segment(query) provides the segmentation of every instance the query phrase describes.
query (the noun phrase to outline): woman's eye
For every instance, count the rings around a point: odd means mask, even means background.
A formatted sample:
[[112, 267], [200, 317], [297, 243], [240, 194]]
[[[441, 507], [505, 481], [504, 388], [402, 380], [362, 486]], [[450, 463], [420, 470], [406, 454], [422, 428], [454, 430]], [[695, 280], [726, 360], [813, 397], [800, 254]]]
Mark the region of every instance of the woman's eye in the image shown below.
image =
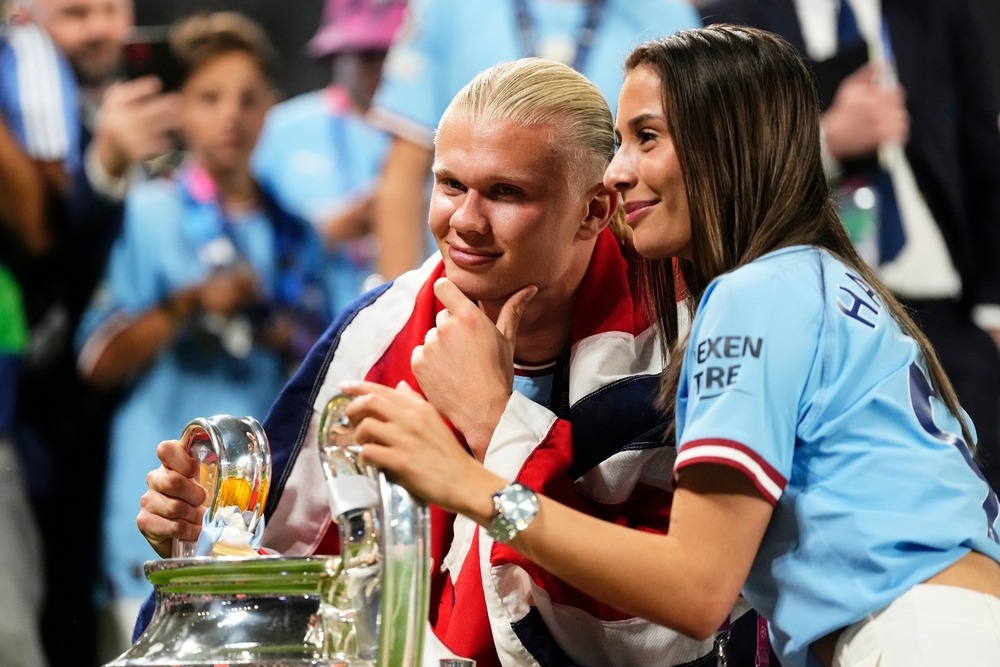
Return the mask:
[[636, 134], [638, 140], [640, 144], [655, 140], [656, 136], [653, 132], [646, 130], [639, 130]]

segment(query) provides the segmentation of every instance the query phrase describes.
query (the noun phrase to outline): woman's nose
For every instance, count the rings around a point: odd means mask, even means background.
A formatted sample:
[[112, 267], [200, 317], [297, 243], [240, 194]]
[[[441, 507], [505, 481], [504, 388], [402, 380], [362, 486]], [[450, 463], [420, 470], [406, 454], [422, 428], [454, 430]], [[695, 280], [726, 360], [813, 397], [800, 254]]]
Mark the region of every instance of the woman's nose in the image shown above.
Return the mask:
[[604, 183], [605, 187], [621, 192], [634, 186], [636, 181], [630, 158], [623, 150], [619, 150], [613, 157], [606, 170], [604, 176]]

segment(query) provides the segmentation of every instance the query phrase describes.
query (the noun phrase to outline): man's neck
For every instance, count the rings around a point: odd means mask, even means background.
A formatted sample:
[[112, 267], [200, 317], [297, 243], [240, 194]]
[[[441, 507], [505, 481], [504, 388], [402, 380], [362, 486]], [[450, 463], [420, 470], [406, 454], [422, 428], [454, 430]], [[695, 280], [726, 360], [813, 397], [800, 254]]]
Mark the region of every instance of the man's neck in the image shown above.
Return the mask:
[[[575, 294], [550, 298], [539, 294], [530, 301], [518, 325], [514, 355], [519, 361], [527, 363], [547, 361], [559, 356], [569, 342], [572, 326], [575, 301]], [[499, 310], [499, 306], [494, 309], [487, 306], [483, 309], [495, 323]]]

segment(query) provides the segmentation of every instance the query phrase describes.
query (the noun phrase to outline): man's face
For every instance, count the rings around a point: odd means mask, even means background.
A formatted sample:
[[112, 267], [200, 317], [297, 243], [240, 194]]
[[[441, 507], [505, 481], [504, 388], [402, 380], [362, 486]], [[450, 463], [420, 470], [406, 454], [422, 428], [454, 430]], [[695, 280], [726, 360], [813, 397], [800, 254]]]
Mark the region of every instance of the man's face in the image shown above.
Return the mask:
[[561, 151], [556, 149], [548, 127], [520, 125], [507, 121], [485, 123], [460, 115], [447, 115], [439, 125], [434, 162], [434, 184], [428, 221], [445, 264], [447, 276], [472, 300], [499, 303], [522, 287], [536, 284], [540, 295], [548, 291], [552, 296], [571, 296], [590, 258], [593, 229], [588, 227], [588, 214], [593, 192], [571, 176], [571, 166]]
[[31, 12], [32, 16], [51, 36], [53, 40], [70, 61], [81, 83], [85, 85], [100, 85], [108, 82], [117, 72], [123, 50], [124, 43], [133, 25], [133, 13], [132, 0], [34, 0]]

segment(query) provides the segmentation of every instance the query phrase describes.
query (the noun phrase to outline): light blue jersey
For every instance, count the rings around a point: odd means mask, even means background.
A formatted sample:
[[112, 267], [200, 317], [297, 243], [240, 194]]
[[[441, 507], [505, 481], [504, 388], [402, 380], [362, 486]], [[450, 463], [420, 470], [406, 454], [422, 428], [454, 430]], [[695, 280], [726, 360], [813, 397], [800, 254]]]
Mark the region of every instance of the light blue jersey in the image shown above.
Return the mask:
[[850, 269], [825, 251], [799, 246], [774, 252], [715, 280], [705, 292], [693, 324], [678, 395], [677, 421], [680, 449], [675, 469], [706, 462], [732, 466], [747, 474], [776, 509], [743, 591], [753, 607], [770, 620], [773, 642], [785, 667], [807, 665], [809, 644], [823, 635], [858, 621], [975, 549], [999, 561], [997, 500], [972, 462], [958, 422], [931, 392], [918, 346], [901, 330], [877, 295]]
[[[367, 123], [362, 116], [349, 110], [345, 94], [341, 89], [331, 87], [292, 98], [276, 106], [270, 111], [253, 159], [253, 167], [258, 179], [282, 207], [318, 225], [373, 193], [389, 141], [388, 136]], [[364, 281], [374, 270], [374, 252], [370, 239], [357, 239], [326, 251], [326, 280], [331, 314], [336, 317], [361, 294]]]
[[0, 113], [29, 157], [41, 161], [63, 162], [68, 173], [73, 173], [81, 163], [80, 152], [81, 132], [77, 84], [69, 64], [43, 29], [31, 23], [1, 26], [0, 31]]
[[[371, 113], [375, 123], [411, 141], [431, 148], [434, 128], [454, 95], [478, 73], [496, 64], [528, 55], [514, 0], [411, 0], [408, 18], [389, 53]], [[607, 0], [598, 18], [595, 34], [580, 70], [598, 86], [614, 110], [624, 75], [623, 61], [633, 47], [642, 42], [702, 24], [696, 12], [687, 0]], [[525, 6], [530, 15], [531, 37], [538, 55], [571, 63], [588, 15], [588, 3], [559, 0], [527, 0]]]
[[[218, 414], [263, 417], [287, 380], [286, 366], [277, 353], [255, 344], [242, 359], [224, 352], [217, 340], [193, 325], [179, 329], [175, 338], [128, 387], [113, 417], [108, 462], [107, 491], [103, 516], [103, 569], [115, 597], [143, 599], [152, 589], [143, 575], [142, 563], [155, 556], [135, 525], [139, 497], [146, 491], [145, 473], [159, 465], [154, 448], [161, 440], [178, 438], [190, 419]], [[183, 171], [177, 179], [162, 178], [137, 184], [126, 200], [124, 227], [113, 248], [103, 282], [82, 320], [77, 336], [81, 366], [88, 366], [127, 319], [137, 317], [180, 289], [204, 281], [212, 267], [207, 261], [209, 244], [199, 236], [211, 223], [225, 224], [242, 257], [258, 274], [262, 288], [272, 296], [279, 279], [280, 237], [276, 238], [274, 212], [256, 211], [225, 222], [202, 172]], [[299, 251], [303, 264], [311, 264], [318, 281], [319, 259], [315, 238]], [[312, 231], [301, 219], [297, 226]]]

